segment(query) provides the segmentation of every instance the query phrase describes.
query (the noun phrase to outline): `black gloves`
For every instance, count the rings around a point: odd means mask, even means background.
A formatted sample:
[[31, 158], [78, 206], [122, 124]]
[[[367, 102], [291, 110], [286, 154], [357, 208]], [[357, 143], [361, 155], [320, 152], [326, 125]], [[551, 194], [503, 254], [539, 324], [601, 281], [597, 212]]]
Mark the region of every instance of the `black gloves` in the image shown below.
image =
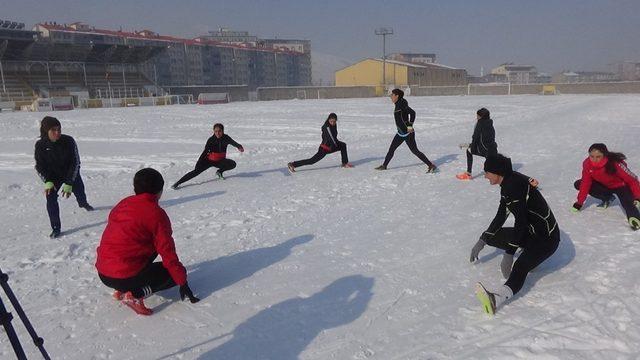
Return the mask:
[[482, 237], [481, 237], [472, 248], [470, 256], [470, 262], [472, 262], [472, 263], [477, 260], [480, 252], [486, 244]]
[[200, 299], [194, 296], [192, 291], [189, 286], [188, 283], [183, 284], [185, 285], [180, 286], [179, 291], [179, 295], [180, 293], [181, 300], [185, 300], [185, 298], [188, 298], [191, 303], [196, 303], [200, 301]]
[[583, 205], [577, 202], [575, 202], [572, 207], [571, 211], [573, 212], [577, 212], [581, 210], [582, 206]]

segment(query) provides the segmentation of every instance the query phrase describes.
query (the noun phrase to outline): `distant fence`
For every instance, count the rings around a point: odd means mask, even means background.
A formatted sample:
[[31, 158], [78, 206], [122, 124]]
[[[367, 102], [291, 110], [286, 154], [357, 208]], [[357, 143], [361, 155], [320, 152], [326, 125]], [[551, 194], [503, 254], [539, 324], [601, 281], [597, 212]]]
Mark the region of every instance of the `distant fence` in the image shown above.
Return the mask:
[[192, 95], [189, 94], [185, 95], [170, 95], [155, 97], [139, 97], [102, 99], [80, 99], [80, 108], [102, 108], [125, 107], [150, 106], [176, 105], [183, 104], [193, 104], [194, 100]]
[[326, 99], [349, 98], [368, 98], [377, 96], [375, 86], [343, 86], [338, 87], [259, 87], [257, 90], [257, 97], [259, 101], [272, 100], [310, 99]]
[[507, 95], [530, 94], [542, 94], [545, 86], [554, 86], [557, 94], [611, 94], [634, 93], [640, 93], [640, 82], [634, 81], [632, 82], [609, 82], [587, 83], [565, 83], [533, 84], [521, 85], [504, 83], [492, 84], [471, 84], [463, 86], [437, 86], [425, 87], [411, 86], [411, 95], [416, 96], [441, 96], [464, 95]]

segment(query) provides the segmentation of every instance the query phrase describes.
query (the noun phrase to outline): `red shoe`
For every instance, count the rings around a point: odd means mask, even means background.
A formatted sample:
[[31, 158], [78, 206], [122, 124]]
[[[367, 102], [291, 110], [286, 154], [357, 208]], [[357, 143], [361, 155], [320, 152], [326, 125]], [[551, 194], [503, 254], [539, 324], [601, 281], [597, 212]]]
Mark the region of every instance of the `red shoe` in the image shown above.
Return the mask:
[[123, 298], [123, 294], [119, 290], [115, 290], [112, 295], [115, 300], [121, 301]]
[[354, 166], [350, 163], [346, 163], [341, 165], [343, 166], [341, 167], [346, 168], [353, 168]]
[[464, 173], [457, 174], [456, 177], [457, 179], [462, 180], [472, 180], [472, 175], [466, 172], [462, 172]]
[[125, 293], [123, 298], [122, 303], [134, 310], [137, 314], [142, 315], [152, 315], [153, 311], [145, 306], [144, 301], [143, 303], [143, 298], [135, 298], [130, 291]]

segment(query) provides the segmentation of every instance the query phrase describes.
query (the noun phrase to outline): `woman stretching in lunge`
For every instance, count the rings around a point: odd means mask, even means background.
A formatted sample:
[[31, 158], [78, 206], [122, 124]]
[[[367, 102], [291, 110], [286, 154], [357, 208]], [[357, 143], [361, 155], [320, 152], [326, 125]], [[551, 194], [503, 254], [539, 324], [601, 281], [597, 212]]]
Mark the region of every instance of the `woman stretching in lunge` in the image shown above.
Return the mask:
[[209, 168], [214, 167], [218, 168], [216, 174], [219, 178], [224, 179], [222, 172], [236, 168], [236, 162], [226, 158], [226, 149], [229, 144], [237, 148], [240, 152], [244, 152], [244, 148], [240, 144], [236, 142], [229, 136], [224, 133], [224, 128], [223, 124], [218, 123], [213, 126], [213, 135], [208, 139], [204, 149], [195, 166], [195, 169], [186, 174], [171, 187], [176, 190], [181, 184], [195, 177]]
[[295, 168], [301, 166], [314, 164], [323, 158], [328, 154], [339, 151], [341, 152], [342, 162], [342, 168], [351, 168], [354, 166], [348, 162], [347, 145], [337, 139], [337, 115], [334, 113], [330, 113], [327, 119], [321, 128], [322, 134], [322, 142], [319, 147], [317, 153], [308, 159], [295, 161], [288, 163], [288, 168], [291, 172], [295, 172]]

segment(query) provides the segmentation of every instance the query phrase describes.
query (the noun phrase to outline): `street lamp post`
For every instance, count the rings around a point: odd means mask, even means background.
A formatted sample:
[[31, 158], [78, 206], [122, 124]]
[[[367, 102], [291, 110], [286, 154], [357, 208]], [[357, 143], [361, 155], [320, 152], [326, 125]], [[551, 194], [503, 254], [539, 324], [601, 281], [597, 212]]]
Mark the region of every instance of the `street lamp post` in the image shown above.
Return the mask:
[[392, 35], [394, 30], [390, 27], [381, 27], [377, 29], [375, 29], [375, 34], [383, 37], [383, 71], [382, 84], [386, 86], [386, 36], [388, 35]]

